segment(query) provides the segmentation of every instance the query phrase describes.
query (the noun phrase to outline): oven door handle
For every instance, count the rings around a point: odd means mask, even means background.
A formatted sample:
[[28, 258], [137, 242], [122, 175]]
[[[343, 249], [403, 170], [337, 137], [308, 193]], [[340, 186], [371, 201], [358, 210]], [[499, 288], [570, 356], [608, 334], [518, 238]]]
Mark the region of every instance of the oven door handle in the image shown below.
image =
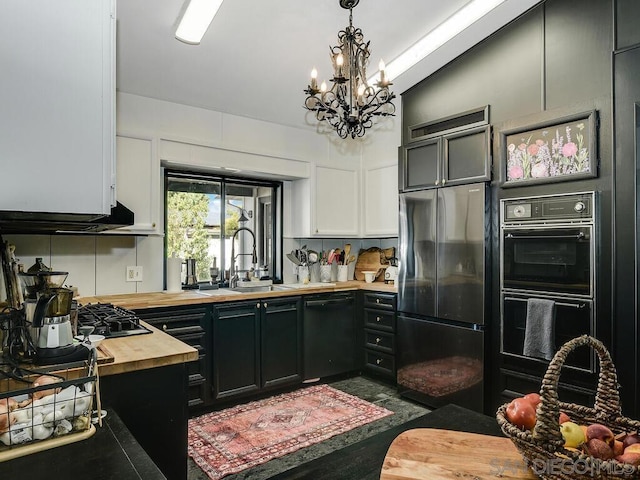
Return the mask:
[[586, 236], [582, 231], [574, 235], [515, 235], [511, 233], [507, 233], [505, 237], [511, 239], [578, 239], [582, 239], [586, 237]]
[[[578, 309], [582, 309], [586, 307], [586, 303], [577, 303], [555, 302], [555, 305], [566, 307], [574, 308]], [[513, 297], [504, 297], [505, 302], [506, 301], [516, 301], [525, 302], [528, 300], [526, 299], [519, 298]]]

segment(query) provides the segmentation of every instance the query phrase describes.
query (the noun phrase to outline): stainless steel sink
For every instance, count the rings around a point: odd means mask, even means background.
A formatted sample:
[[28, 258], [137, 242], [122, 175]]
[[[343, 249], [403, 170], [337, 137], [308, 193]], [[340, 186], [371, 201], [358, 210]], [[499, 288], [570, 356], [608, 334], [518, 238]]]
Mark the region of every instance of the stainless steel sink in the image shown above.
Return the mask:
[[213, 296], [232, 295], [240, 293], [239, 291], [231, 289], [225, 288], [218, 288], [220, 289], [202, 290], [195, 290], [196, 293], [206, 296]]

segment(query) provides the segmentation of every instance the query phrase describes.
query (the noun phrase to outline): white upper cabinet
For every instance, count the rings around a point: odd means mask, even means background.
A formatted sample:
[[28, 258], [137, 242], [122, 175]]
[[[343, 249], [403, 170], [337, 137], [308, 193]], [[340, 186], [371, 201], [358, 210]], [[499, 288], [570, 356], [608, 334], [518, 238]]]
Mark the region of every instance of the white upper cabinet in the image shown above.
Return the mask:
[[40, 212], [107, 214], [114, 203], [115, 163], [114, 154], [115, 122], [115, 0], [3, 0], [0, 4], [0, 18], [4, 19], [0, 35], [0, 57], [2, 61], [0, 80], [0, 169], [4, 181], [0, 190], [0, 210]]
[[162, 207], [160, 194], [162, 181], [159, 161], [157, 157], [155, 140], [120, 134], [116, 137], [117, 179], [117, 200], [134, 212], [134, 225], [104, 232], [108, 234], [117, 233], [161, 234], [163, 229], [160, 220]]
[[359, 223], [360, 212], [359, 191], [359, 170], [355, 168], [344, 167], [314, 166], [310, 178], [293, 181], [291, 185], [290, 205], [292, 222], [285, 230], [285, 236], [289, 233], [294, 237], [311, 237], [315, 236], [324, 237], [347, 237], [359, 235], [360, 230]]
[[362, 209], [364, 221], [362, 228], [364, 236], [397, 236], [399, 219], [398, 174], [398, 167], [395, 165], [368, 168], [364, 168], [364, 200]]

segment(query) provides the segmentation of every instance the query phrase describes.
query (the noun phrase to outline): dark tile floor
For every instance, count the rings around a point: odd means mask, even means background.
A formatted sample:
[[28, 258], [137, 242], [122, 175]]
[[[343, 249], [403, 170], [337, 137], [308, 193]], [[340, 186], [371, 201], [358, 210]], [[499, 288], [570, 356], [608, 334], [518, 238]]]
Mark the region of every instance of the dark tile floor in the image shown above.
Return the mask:
[[[398, 395], [394, 386], [368, 377], [358, 376], [350, 378], [327, 382], [333, 387], [393, 411], [394, 414], [332, 438], [320, 443], [300, 450], [239, 473], [227, 476], [224, 480], [265, 480], [294, 467], [345, 447], [423, 415], [430, 410]], [[208, 480], [208, 476], [189, 458], [188, 469], [188, 480]]]

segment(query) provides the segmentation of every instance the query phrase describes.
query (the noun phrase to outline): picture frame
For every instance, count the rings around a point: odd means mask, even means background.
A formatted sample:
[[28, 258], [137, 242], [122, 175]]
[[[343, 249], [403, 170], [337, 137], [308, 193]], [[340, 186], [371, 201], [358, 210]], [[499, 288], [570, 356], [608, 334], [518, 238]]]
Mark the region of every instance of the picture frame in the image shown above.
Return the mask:
[[502, 188], [598, 177], [597, 126], [597, 110], [592, 110], [545, 118], [544, 114], [526, 118], [518, 122], [510, 122], [509, 126], [499, 131], [500, 151], [502, 162]]

